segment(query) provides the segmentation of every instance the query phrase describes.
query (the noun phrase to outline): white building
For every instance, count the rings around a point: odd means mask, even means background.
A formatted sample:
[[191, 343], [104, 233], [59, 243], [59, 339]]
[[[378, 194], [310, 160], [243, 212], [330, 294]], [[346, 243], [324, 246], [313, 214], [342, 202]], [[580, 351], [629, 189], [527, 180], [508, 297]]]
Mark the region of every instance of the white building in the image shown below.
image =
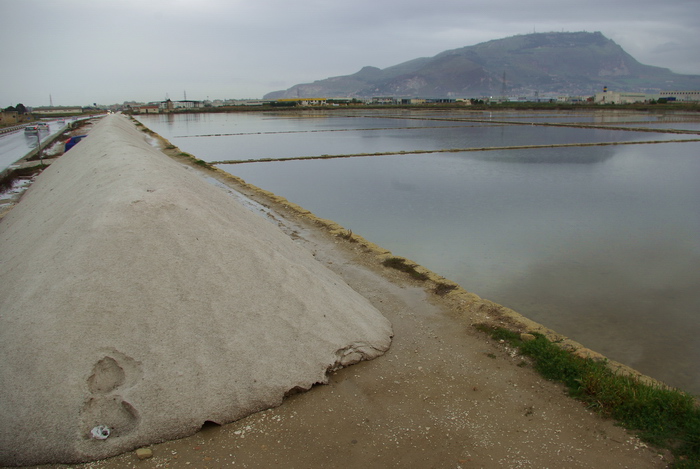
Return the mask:
[[192, 109], [203, 108], [204, 106], [203, 102], [199, 101], [187, 100], [183, 100], [179, 101], [173, 101], [173, 105], [175, 109]]
[[677, 91], [661, 91], [659, 94], [659, 98], [663, 98], [670, 101], [683, 102], [696, 102], [700, 101], [700, 91]]
[[610, 91], [604, 91], [595, 95], [594, 102], [598, 104], [621, 104], [642, 103], [650, 101], [658, 98], [658, 95], [641, 93]]

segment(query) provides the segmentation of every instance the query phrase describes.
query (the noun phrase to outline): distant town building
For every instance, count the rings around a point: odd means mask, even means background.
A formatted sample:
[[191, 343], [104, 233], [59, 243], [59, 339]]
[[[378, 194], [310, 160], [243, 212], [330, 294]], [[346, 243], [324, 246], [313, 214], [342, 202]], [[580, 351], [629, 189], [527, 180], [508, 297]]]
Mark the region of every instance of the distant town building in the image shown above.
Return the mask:
[[229, 99], [224, 101], [224, 106], [261, 106], [267, 102], [257, 99]]
[[173, 111], [175, 107], [174, 108], [174, 103], [169, 99], [166, 100], [158, 103], [159, 109], [162, 112], [167, 113]]
[[665, 99], [669, 101], [688, 102], [696, 102], [700, 101], [700, 91], [694, 90], [696, 91], [661, 91], [659, 94], [659, 98]]
[[20, 117], [19, 113], [15, 110], [16, 111], [0, 111], [0, 126], [4, 126], [18, 124], [20, 121]]
[[150, 104], [148, 105], [144, 105], [134, 108], [134, 111], [143, 114], [157, 114], [161, 111], [160, 110], [159, 106], [154, 104]]
[[285, 98], [276, 100], [278, 103], [282, 103], [295, 104], [301, 106], [321, 106], [327, 104], [327, 98]]
[[182, 100], [180, 101], [172, 101], [173, 105], [175, 109], [196, 109], [203, 108], [205, 104], [201, 101], [187, 100]]
[[657, 99], [659, 95], [651, 94], [630, 92], [610, 91], [604, 90], [604, 91], [595, 95], [594, 102], [598, 104], [621, 104], [642, 103]]
[[393, 97], [372, 97], [371, 102], [371, 104], [375, 104], [388, 105], [396, 104], [396, 99]]
[[142, 105], [146, 104], [142, 102], [130, 101], [124, 101], [122, 105], [121, 106], [122, 108], [129, 109]]

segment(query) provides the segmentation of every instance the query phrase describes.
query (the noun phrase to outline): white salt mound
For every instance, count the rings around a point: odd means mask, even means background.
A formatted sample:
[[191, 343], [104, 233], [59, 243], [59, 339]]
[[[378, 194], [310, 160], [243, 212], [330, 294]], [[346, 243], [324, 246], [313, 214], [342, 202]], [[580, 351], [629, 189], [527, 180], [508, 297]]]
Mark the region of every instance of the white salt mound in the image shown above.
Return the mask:
[[286, 392], [326, 382], [329, 370], [381, 355], [390, 347], [391, 325], [374, 307], [273, 225], [243, 208], [233, 199], [151, 147], [126, 117], [114, 115], [105, 117], [82, 142], [47, 169], [0, 225], [0, 465], [87, 461], [106, 457], [146, 445], [195, 433], [207, 420], [223, 424], [281, 403]]

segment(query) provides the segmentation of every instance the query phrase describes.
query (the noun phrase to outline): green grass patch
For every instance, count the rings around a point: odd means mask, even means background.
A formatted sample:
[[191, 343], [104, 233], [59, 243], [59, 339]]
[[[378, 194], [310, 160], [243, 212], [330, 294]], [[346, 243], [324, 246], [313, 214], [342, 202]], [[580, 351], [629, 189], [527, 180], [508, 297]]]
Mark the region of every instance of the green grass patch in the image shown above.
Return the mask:
[[427, 280], [429, 278], [426, 274], [418, 272], [415, 268], [417, 266], [413, 265], [407, 264], [405, 259], [394, 257], [390, 257], [381, 263], [386, 267], [392, 268], [409, 274], [412, 278], [423, 281]]
[[194, 158], [194, 163], [199, 166], [209, 169], [213, 169], [211, 165], [205, 161], [203, 160]]
[[659, 448], [671, 450], [675, 457], [673, 468], [700, 468], [700, 408], [696, 400], [689, 394], [660, 386], [647, 384], [634, 377], [615, 373], [603, 362], [578, 357], [563, 349], [540, 334], [535, 334], [535, 340], [522, 341], [519, 334], [503, 328], [495, 328], [485, 325], [476, 325], [478, 329], [488, 333], [493, 339], [506, 341], [523, 355], [531, 358], [537, 371], [545, 378], [565, 384], [571, 396], [582, 401], [590, 408], [605, 416], [615, 419], [624, 427], [635, 432], [640, 439]]

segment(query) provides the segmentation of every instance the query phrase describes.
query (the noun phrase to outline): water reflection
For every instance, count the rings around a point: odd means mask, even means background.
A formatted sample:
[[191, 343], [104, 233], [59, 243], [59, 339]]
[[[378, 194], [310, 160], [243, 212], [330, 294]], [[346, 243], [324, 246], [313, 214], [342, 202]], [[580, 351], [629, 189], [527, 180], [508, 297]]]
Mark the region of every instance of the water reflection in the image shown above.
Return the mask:
[[536, 150], [475, 152], [419, 156], [397, 156], [325, 161], [304, 161], [223, 166], [225, 170], [283, 196], [325, 218], [330, 218], [400, 255], [413, 259], [484, 297], [503, 303], [599, 351], [670, 383], [700, 393], [700, 376], [691, 372], [699, 360], [697, 314], [700, 309], [700, 219], [696, 209], [700, 201], [695, 175], [700, 173], [697, 143], [616, 147], [553, 148]]
[[527, 150], [507, 151], [486, 151], [473, 153], [473, 158], [486, 161], [506, 163], [525, 164], [569, 164], [580, 165], [600, 163], [607, 161], [615, 155], [615, 149], [611, 146], [601, 146], [595, 151], [591, 151], [589, 147], [559, 147]]
[[[587, 344], [595, 344], [595, 349], [644, 372], [672, 382], [681, 382], [689, 389], [700, 389], [700, 377], [697, 373], [697, 365], [700, 361], [700, 350], [696, 347], [700, 324], [697, 320], [697, 289], [700, 284], [700, 256], [692, 254], [694, 246], [678, 244], [680, 236], [653, 236], [648, 238], [622, 240], [618, 237], [602, 236], [598, 238], [572, 240], [563, 250], [532, 264], [520, 274], [501, 279], [500, 285], [490, 293], [492, 299], [510, 305], [518, 311], [526, 311], [528, 316]], [[674, 356], [682, 358], [669, 367], [669, 359]]]
[[433, 121], [421, 119], [420, 114], [412, 113], [412, 119], [392, 119], [384, 115], [371, 118], [350, 117], [342, 115], [333, 117], [313, 118], [309, 116], [292, 118], [299, 115], [257, 114], [187, 114], [181, 117], [172, 115], [138, 117], [149, 127], [169, 139], [184, 151], [194, 154], [206, 161], [241, 161], [270, 158], [354, 154], [366, 154], [386, 152], [406, 152], [495, 147], [631, 141], [662, 140], [675, 139], [678, 135], [601, 129], [590, 129], [570, 127], [552, 127], [478, 123], [454, 121]]
[[[342, 225], [401, 256], [405, 256], [463, 285], [466, 289], [506, 305], [591, 347], [667, 382], [700, 394], [700, 375], [696, 369], [700, 354], [700, 215], [700, 190], [696, 180], [700, 170], [700, 143], [665, 143], [661, 144], [523, 149], [229, 165], [220, 167]], [[685, 128], [699, 125], [685, 116], [624, 113], [512, 113], [391, 111], [341, 115], [271, 113], [201, 117], [180, 122], [176, 117], [163, 127], [152, 117], [146, 124], [164, 136], [227, 133], [249, 135], [173, 139], [179, 147], [207, 161], [255, 158], [499, 146], [657, 140], [676, 139], [678, 135], [599, 129], [560, 128], [496, 123], [511, 119], [521, 121], [589, 122]]]

